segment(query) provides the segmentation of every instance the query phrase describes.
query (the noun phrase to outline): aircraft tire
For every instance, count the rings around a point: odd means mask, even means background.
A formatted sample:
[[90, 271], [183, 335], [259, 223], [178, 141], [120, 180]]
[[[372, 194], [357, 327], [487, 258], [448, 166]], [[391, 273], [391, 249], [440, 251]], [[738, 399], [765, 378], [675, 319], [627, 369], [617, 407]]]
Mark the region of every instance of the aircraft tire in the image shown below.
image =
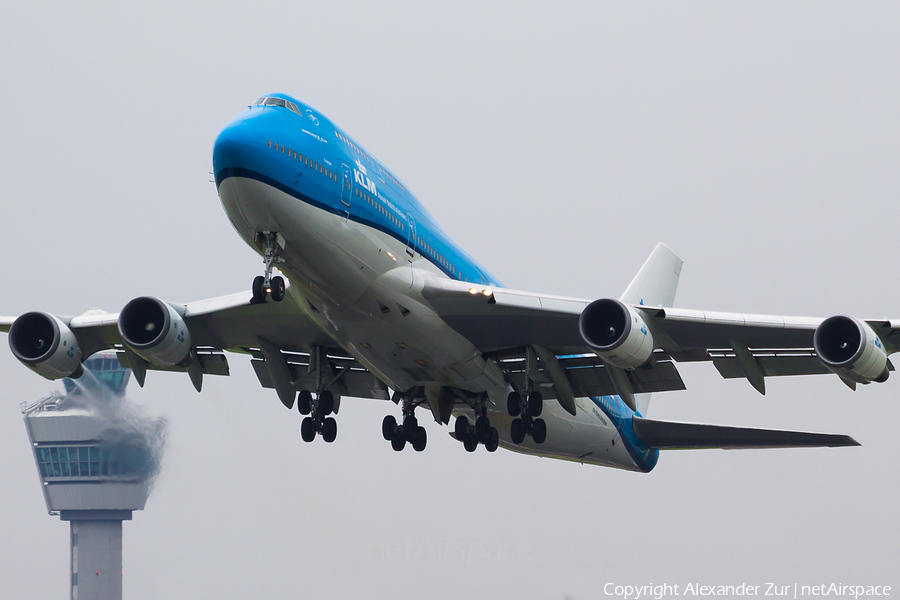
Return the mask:
[[525, 427], [524, 422], [518, 418], [513, 420], [511, 426], [510, 431], [510, 435], [511, 439], [514, 444], [520, 444], [524, 441], [525, 437]]
[[312, 396], [310, 392], [306, 390], [303, 390], [298, 393], [297, 404], [298, 411], [303, 415], [309, 415], [311, 411], [311, 404]]
[[413, 415], [409, 415], [403, 420], [402, 431], [403, 436], [408, 442], [413, 443], [417, 437], [419, 426], [416, 417]]
[[324, 420], [322, 427], [322, 434], [323, 440], [327, 443], [331, 443], [335, 441], [337, 434], [337, 424], [335, 418], [329, 417]]
[[271, 296], [274, 302], [278, 302], [282, 301], [285, 295], [285, 284], [284, 280], [281, 276], [277, 276], [271, 280]]
[[529, 415], [533, 417], [537, 417], [541, 415], [543, 406], [543, 400], [542, 395], [538, 392], [532, 392], [528, 397], [528, 409]]
[[301, 421], [300, 431], [301, 437], [303, 441], [308, 443], [314, 441], [316, 434], [315, 427], [315, 423], [311, 417], [306, 417]]
[[484, 416], [479, 416], [475, 422], [475, 439], [484, 444], [489, 438], [491, 429], [491, 425], [488, 417]]
[[382, 432], [383, 436], [386, 441], [392, 441], [397, 429], [397, 421], [393, 415], [388, 415], [383, 419], [382, 428]]
[[324, 416], [332, 414], [334, 406], [333, 394], [330, 391], [326, 390], [319, 394], [319, 411], [320, 415]]
[[417, 429], [417, 434], [415, 439], [412, 443], [413, 447], [416, 452], [422, 452], [426, 448], [427, 442], [427, 433], [424, 427], [420, 426]]
[[496, 427], [492, 427], [490, 430], [489, 438], [487, 442], [485, 442], [485, 449], [489, 452], [495, 452], [499, 446], [499, 432]]
[[406, 444], [406, 440], [399, 431], [391, 438], [391, 445], [394, 451], [399, 452], [403, 450]]
[[464, 440], [464, 446], [467, 452], [473, 452], [476, 450], [478, 443], [477, 441], [469, 437]]
[[542, 419], [536, 419], [533, 424], [532, 433], [532, 438], [536, 444], [542, 444], [546, 440], [547, 432], [546, 422]]
[[266, 294], [264, 287], [264, 283], [265, 279], [263, 276], [258, 276], [254, 278], [252, 285], [252, 302], [262, 302], [265, 300]]
[[456, 438], [460, 441], [464, 441], [468, 438], [469, 434], [469, 422], [466, 416], [462, 415], [457, 418], [455, 424], [455, 430]]
[[521, 409], [521, 395], [517, 392], [514, 391], [509, 393], [507, 401], [507, 405], [508, 413], [511, 417], [518, 417], [520, 413]]

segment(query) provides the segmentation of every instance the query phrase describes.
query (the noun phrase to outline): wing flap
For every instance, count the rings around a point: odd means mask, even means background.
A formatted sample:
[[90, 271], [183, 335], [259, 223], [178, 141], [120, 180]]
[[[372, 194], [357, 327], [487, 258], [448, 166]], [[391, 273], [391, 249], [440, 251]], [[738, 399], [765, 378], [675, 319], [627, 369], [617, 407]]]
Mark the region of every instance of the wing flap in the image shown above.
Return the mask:
[[[342, 374], [338, 371], [332, 378], [331, 382], [325, 384], [325, 388], [341, 396], [348, 396], [357, 398], [386, 400], [390, 399], [390, 390], [374, 375], [361, 367], [355, 368], [345, 365], [348, 370]], [[291, 356], [286, 356], [295, 391], [306, 390], [314, 393], [318, 391], [315, 376], [308, 371], [308, 365], [291, 362]], [[275, 389], [274, 382], [264, 360], [254, 359], [251, 363], [262, 387], [269, 389]]]
[[[807, 354], [763, 353], [753, 351], [752, 354], [758, 363], [765, 377], [819, 374], [827, 374], [831, 373], [817, 357], [810, 350]], [[745, 378], [746, 374], [735, 354], [724, 352], [710, 352], [714, 365], [724, 379]]]
[[[603, 396], [617, 394], [617, 389], [610, 376], [608, 368], [599, 357], [592, 354], [563, 355], [556, 358], [570, 384], [575, 397]], [[687, 389], [672, 360], [663, 353], [657, 353], [649, 367], [625, 372], [635, 393], [644, 393], [681, 390]], [[517, 389], [525, 389], [525, 350], [505, 352], [497, 357], [503, 370]], [[544, 362], [538, 362], [538, 372], [532, 375], [545, 399], [556, 399], [557, 395], [550, 376], [546, 375]]]
[[[223, 354], [211, 352], [204, 352], [202, 350], [196, 353], [200, 363], [202, 374], [210, 375], [229, 376], [230, 372], [227, 359]], [[160, 367], [147, 362], [145, 368], [149, 370], [180, 372], [188, 372], [187, 368], [182, 366]], [[125, 351], [119, 351], [116, 355], [121, 365], [126, 368], [131, 368], [131, 363]]]
[[851, 437], [846, 435], [735, 427], [703, 424], [657, 421], [634, 416], [633, 421], [634, 432], [648, 447], [662, 449], [709, 449], [713, 448], [730, 449], [814, 447], [829, 447], [860, 446], [858, 442]]

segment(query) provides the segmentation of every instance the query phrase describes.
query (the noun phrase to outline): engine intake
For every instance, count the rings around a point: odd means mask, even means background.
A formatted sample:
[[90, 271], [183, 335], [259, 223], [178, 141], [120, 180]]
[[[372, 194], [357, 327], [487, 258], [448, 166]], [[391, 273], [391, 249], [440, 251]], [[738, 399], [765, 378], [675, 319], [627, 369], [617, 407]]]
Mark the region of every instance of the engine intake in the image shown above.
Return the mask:
[[880, 339], [869, 325], [853, 317], [841, 316], [834, 316], [823, 321], [817, 328], [814, 334], [813, 344], [818, 357], [827, 368], [844, 378], [858, 383], [883, 382], [888, 379], [889, 371], [887, 364], [887, 354]]
[[654, 346], [652, 334], [639, 312], [615, 299], [599, 299], [586, 306], [579, 319], [579, 330], [583, 339], [604, 360], [616, 366], [627, 369], [635, 369], [647, 363], [652, 355]]
[[181, 316], [171, 305], [153, 297], [139, 297], [130, 301], [119, 314], [118, 329], [123, 342], [140, 357], [157, 366], [168, 367], [177, 365], [186, 366], [190, 363], [191, 338], [187, 327]]
[[9, 345], [15, 357], [26, 366], [45, 378], [53, 380], [69, 377], [78, 378], [84, 372], [81, 364], [82, 354], [78, 341], [71, 329], [60, 318], [41, 312], [29, 312], [18, 317], [9, 328]]

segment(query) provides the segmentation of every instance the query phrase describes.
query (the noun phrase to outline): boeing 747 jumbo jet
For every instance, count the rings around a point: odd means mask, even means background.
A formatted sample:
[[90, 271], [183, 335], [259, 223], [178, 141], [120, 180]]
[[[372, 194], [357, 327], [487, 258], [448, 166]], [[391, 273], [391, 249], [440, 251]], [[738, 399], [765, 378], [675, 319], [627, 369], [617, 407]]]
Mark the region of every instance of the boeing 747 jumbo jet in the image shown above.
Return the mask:
[[426, 449], [426, 430], [417, 423], [416, 408], [427, 410], [438, 423], [448, 425], [455, 415], [452, 434], [470, 453], [482, 444], [489, 453], [501, 447], [523, 453], [646, 472], [654, 468], [662, 449], [807, 447], [859, 445], [849, 436], [666, 422], [646, 418], [650, 393], [685, 389], [676, 363], [709, 360], [724, 378], [742, 378], [765, 394], [765, 377], [833, 373], [847, 386], [885, 381], [893, 367], [888, 356], [900, 349], [900, 320], [865, 320], [839, 315], [825, 319], [717, 313], [672, 308], [683, 261], [660, 243], [621, 296], [590, 301], [507, 289], [449, 238], [399, 178], [321, 113], [285, 94], [263, 96], [225, 126], [214, 143], [214, 175], [221, 203], [240, 237], [263, 257], [264, 273], [253, 279], [251, 292], [179, 305], [151, 297], [135, 297], [117, 315], [92, 311], [72, 318], [34, 312], [0, 320], [15, 358], [48, 380], [82, 376], [82, 361], [100, 350], [113, 349], [141, 386], [149, 370], [185, 371], [199, 392], [205, 375], [229, 375], [225, 351], [247, 354], [263, 388], [273, 388], [284, 406], [301, 412], [300, 434], [305, 441], [335, 441], [342, 396], [395, 401], [402, 414], [384, 417], [382, 435], [399, 452], [409, 443], [417, 452]]

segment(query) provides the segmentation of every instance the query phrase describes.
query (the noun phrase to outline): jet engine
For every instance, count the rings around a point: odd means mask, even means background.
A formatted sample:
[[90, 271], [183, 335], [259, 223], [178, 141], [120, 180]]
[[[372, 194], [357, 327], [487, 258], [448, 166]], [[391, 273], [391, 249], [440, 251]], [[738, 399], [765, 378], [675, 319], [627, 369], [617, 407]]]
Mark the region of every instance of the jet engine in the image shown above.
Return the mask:
[[136, 354], [156, 366], [167, 367], [178, 365], [187, 366], [190, 362], [191, 338], [187, 327], [181, 315], [169, 304], [153, 297], [139, 297], [130, 301], [120, 312], [118, 320], [118, 329], [124, 344]]
[[599, 299], [586, 306], [579, 319], [579, 331], [584, 340], [601, 358], [615, 366], [627, 369], [634, 369], [647, 363], [652, 355], [654, 345], [651, 332], [639, 312], [615, 299]]
[[26, 366], [45, 378], [53, 380], [69, 377], [78, 379], [84, 371], [81, 363], [82, 355], [78, 341], [71, 329], [60, 318], [41, 312], [29, 312], [18, 317], [11, 326], [9, 332], [9, 344], [14, 356]]
[[889, 371], [887, 364], [887, 354], [880, 339], [869, 325], [853, 317], [841, 316], [834, 316], [823, 321], [816, 329], [813, 340], [814, 348], [819, 358], [827, 368], [844, 378], [858, 383], [883, 382], [888, 379]]

